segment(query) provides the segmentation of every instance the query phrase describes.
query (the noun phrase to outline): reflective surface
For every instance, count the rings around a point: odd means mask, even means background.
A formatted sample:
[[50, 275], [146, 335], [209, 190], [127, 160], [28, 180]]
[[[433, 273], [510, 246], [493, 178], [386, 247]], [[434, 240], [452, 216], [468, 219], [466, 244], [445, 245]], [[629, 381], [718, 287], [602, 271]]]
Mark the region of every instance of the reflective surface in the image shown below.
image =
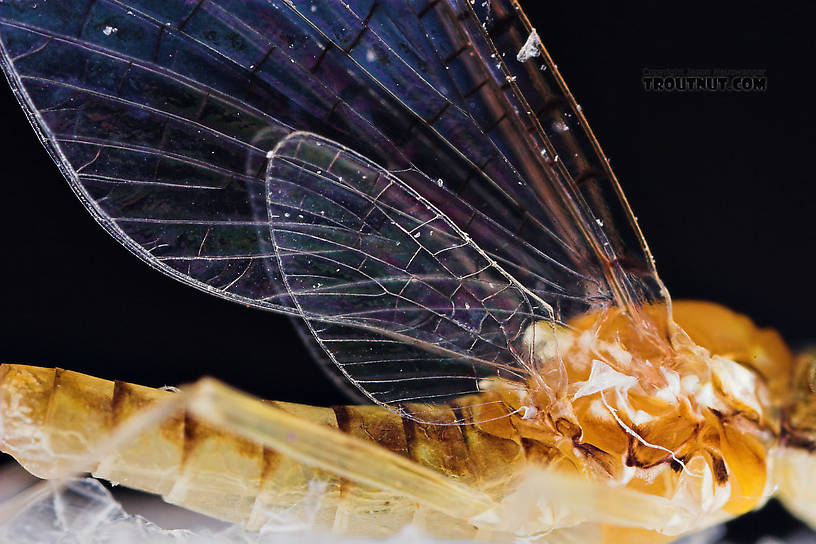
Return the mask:
[[[792, 233], [797, 232], [797, 219], [808, 203], [808, 197], [794, 199], [794, 190], [788, 183], [797, 173], [785, 162], [772, 159], [776, 156], [804, 156], [796, 152], [775, 155], [759, 135], [780, 134], [778, 145], [796, 149], [801, 141], [796, 123], [784, 123], [785, 133], [777, 132], [786, 118], [779, 83], [771, 88], [779, 106], [762, 110], [758, 102], [745, 102], [733, 97], [643, 97], [637, 92], [631, 102], [642, 101], [648, 104], [632, 130], [634, 116], [629, 108], [617, 112], [615, 103], [589, 106], [587, 94], [597, 96], [593, 86], [609, 85], [598, 95], [619, 97], [629, 85], [637, 87], [637, 75], [633, 73], [611, 85], [604, 69], [593, 67], [585, 81], [579, 65], [564, 58], [583, 38], [553, 54], [568, 71], [567, 77], [589, 111], [597, 129], [599, 117], [612, 110], [605, 131], [599, 130], [607, 148], [615, 147], [619, 151], [612, 153], [620, 170], [630, 163], [623, 180], [630, 198], [643, 186], [655, 188], [643, 191], [657, 197], [650, 207], [636, 205], [650, 241], [655, 247], [662, 273], [676, 295], [703, 295], [720, 300], [730, 299], [732, 306], [749, 311], [765, 324], [787, 323], [794, 336], [805, 339], [807, 324], [791, 311], [805, 302], [789, 304], [777, 289], [765, 288], [784, 257], [798, 253]], [[139, 288], [134, 280], [132, 298], [120, 302], [121, 310], [109, 306], [110, 293], [118, 291], [123, 278], [131, 279], [128, 270], [133, 261], [125, 256], [120, 269], [95, 280], [90, 286], [104, 286], [106, 295], [93, 295], [89, 286], [73, 294], [71, 289], [83, 284], [79, 276], [56, 290], [61, 297], [53, 297], [53, 289], [74, 272], [60, 262], [58, 278], [51, 274], [42, 274], [47, 279], [33, 282], [35, 298], [23, 297], [27, 303], [19, 303], [9, 330], [19, 332], [20, 348], [12, 348], [11, 353], [21, 360], [61, 363], [76, 368], [92, 364], [91, 360], [123, 361], [122, 368], [103, 370], [106, 375], [129, 376], [146, 371], [156, 383], [188, 379], [203, 370], [209, 373], [219, 372], [234, 383], [242, 380], [273, 395], [293, 395], [287, 386], [278, 391], [271, 382], [298, 369], [276, 369], [273, 381], [263, 364], [270, 359], [269, 345], [275, 329], [286, 329], [285, 323], [268, 326], [271, 320], [252, 314], [264, 323], [247, 334], [237, 323], [250, 327], [248, 319], [239, 318], [240, 308], [232, 310], [216, 303], [194, 302], [195, 295], [182, 295], [151, 319], [124, 324], [130, 315], [152, 315], [160, 302], [148, 302], [163, 284], [159, 280]], [[595, 65], [607, 62], [632, 67], [632, 62], [623, 59], [632, 51], [617, 49], [610, 42], [618, 35], [606, 35], [601, 27], [587, 34], [600, 37], [589, 41], [608, 42], [595, 47], [610, 49]], [[110, 242], [98, 236], [99, 249], [58, 247], [41, 253], [58, 257], [86, 256], [85, 262], [93, 262]], [[38, 309], [43, 312], [65, 312], [64, 319], [42, 329], [29, 328], [25, 333], [17, 318], [30, 319]], [[44, 231], [41, 238], [53, 237], [68, 243], [93, 239], [90, 226], [84, 230], [88, 237], [68, 234], [63, 218]], [[171, 369], [156, 360], [166, 361], [170, 342], [180, 334], [189, 335], [192, 353], [173, 354], [170, 358], [180, 362]], [[108, 323], [94, 323], [93, 328], [83, 319], [73, 323], [78, 312], [82, 315], [106, 315], [115, 311], [118, 318]], [[752, 178], [758, 184], [774, 178], [774, 191], [744, 191]], [[678, 126], [659, 135], [651, 117], [656, 110], [662, 121]], [[739, 127], [746, 108], [758, 125], [731, 132], [728, 125]], [[122, 353], [121, 346], [135, 335], [145, 346]], [[724, 18], [719, 25], [712, 23], [712, 34], [730, 26], [743, 27], [748, 23], [736, 23]], [[23, 276], [36, 277], [32, 273], [54, 266], [52, 260], [38, 268], [28, 261], [20, 265], [32, 269]], [[290, 335], [284, 332], [270, 343], [277, 349], [283, 342], [290, 351]], [[717, 62], [711, 50], [700, 54], [696, 61], [708, 63]], [[78, 216], [77, 207], [67, 199], [58, 207], [73, 210], [64, 216]], [[763, 42], [760, 52], [779, 46], [775, 57], [783, 57], [781, 44]], [[797, 116], [807, 114], [807, 102], [795, 100]], [[719, 242], [707, 250], [717, 232], [724, 233], [728, 243]], [[253, 369], [252, 359], [266, 383], [262, 385], [250, 373]], [[786, 269], [789, 277], [805, 279], [800, 268]], [[744, 236], [760, 240], [743, 245], [732, 240]], [[54, 197], [34, 190], [38, 203]], [[20, 285], [19, 274], [10, 274], [9, 285]], [[317, 379], [306, 370], [305, 383], [313, 384]], [[685, 205], [704, 210], [693, 214], [693, 222]], [[656, 55], [640, 62], [646, 64], [667, 57]], [[57, 185], [49, 184], [52, 193], [67, 193]], [[300, 397], [305, 401], [315, 396], [328, 401], [329, 397], [319, 394]], [[738, 37], [723, 40], [737, 49]], [[718, 268], [713, 256], [726, 261], [727, 265]], [[796, 72], [790, 72], [783, 85], [797, 78]], [[663, 19], [651, 21], [651, 27], [663, 27]], [[747, 250], [763, 245], [761, 256]], [[643, 156], [627, 157], [631, 147]], [[58, 208], [42, 221], [54, 221]], [[653, 234], [660, 228], [665, 228], [664, 239]], [[259, 346], [254, 354], [246, 347], [252, 343]], [[91, 350], [72, 355], [66, 349]], [[725, 195], [735, 205], [722, 206]], [[730, 191], [721, 188], [737, 178]], [[88, 300], [100, 300], [95, 311]], [[115, 261], [105, 257], [106, 270]], [[674, 39], [680, 44], [684, 34], [679, 32]], [[710, 200], [717, 200], [717, 206], [706, 207]], [[92, 275], [98, 264], [81, 276]], [[44, 185], [49, 178], [41, 175], [38, 179]], [[754, 56], [747, 55], [743, 61], [754, 62]], [[581, 86], [575, 83], [576, 78], [586, 82]], [[229, 361], [231, 368], [223, 368], [224, 361]], [[643, 28], [633, 27], [631, 33], [639, 32]], [[689, 137], [678, 138], [677, 131]], [[79, 343], [81, 348], [65, 347]], [[19, 221], [14, 220], [14, 229], [18, 229]], [[42, 332], [31, 337], [31, 330]], [[214, 335], [212, 331], [231, 331]], [[687, 58], [678, 53], [681, 63]], [[683, 230], [689, 238], [682, 241]], [[123, 336], [115, 339], [123, 327]], [[663, 47], [657, 42], [649, 47]], [[655, 153], [663, 153], [659, 161]], [[554, 14], [546, 19], [558, 19]], [[786, 304], [787, 312], [780, 310]], [[794, 280], [790, 284], [803, 284]]]

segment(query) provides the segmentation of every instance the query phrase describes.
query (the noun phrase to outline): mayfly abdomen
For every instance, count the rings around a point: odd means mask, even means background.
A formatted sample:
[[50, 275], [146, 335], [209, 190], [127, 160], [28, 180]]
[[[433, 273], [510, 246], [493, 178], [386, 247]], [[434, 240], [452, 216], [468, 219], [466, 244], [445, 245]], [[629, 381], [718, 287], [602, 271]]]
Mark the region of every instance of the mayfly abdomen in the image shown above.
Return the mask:
[[[277, 402], [268, 404], [296, 418], [290, 442], [297, 443], [303, 424], [336, 429], [338, 436], [353, 437], [352, 450], [374, 442], [396, 459], [425, 469], [422, 485], [439, 476], [485, 495], [494, 506], [454, 514], [438, 501], [433, 508], [390, 486], [384, 471], [374, 480], [351, 480], [339, 461], [330, 464], [338, 473], [315, 469], [296, 456], [288, 456], [197, 418], [204, 412], [183, 412], [145, 430], [125, 446], [105, 451], [81, 468], [99, 477], [161, 495], [169, 502], [256, 530], [265, 526], [310, 527], [349, 535], [388, 536], [412, 524], [437, 537], [490, 540], [511, 534], [535, 534], [574, 529], [599, 531], [595, 540], [611, 543], [639, 541], [655, 543], [731, 517], [761, 505], [773, 491], [768, 465], [778, 428], [766, 398], [775, 390], [774, 371], [789, 365], [782, 343], [736, 315], [714, 336], [676, 351], [657, 365], [655, 346], [619, 323], [616, 313], [574, 321], [571, 336], [558, 339], [571, 384], [567, 396], [549, 405], [503, 380], [483, 380], [483, 392], [435, 404], [403, 404], [398, 411], [374, 405], [323, 408]], [[1, 447], [37, 476], [53, 477], [78, 467], [113, 430], [123, 428], [149, 406], [174, 397], [171, 392], [101, 379], [67, 371], [17, 365], [0, 366]], [[694, 334], [694, 324], [719, 309], [710, 304], [676, 304], [678, 321]], [[570, 477], [579, 486], [555, 494], [537, 478], [542, 469]], [[629, 491], [644, 501], [644, 508], [622, 508], [628, 499], [604, 499]], [[319, 448], [339, 453], [330, 433], [318, 441]], [[527, 511], [518, 522], [504, 521]]]
[[[413, 523], [446, 538], [474, 538], [478, 530], [466, 521], [424, 508], [406, 498], [340, 478], [181, 413], [148, 430], [101, 460], [81, 467], [93, 475], [125, 486], [162, 495], [168, 502], [255, 530], [267, 524], [298, 528], [312, 527], [342, 534], [385, 536]], [[45, 478], [54, 477], [86, 458], [101, 439], [146, 407], [174, 393], [127, 383], [105, 380], [70, 371], [18, 365], [0, 366], [0, 407], [3, 425], [0, 446], [36, 475]], [[483, 396], [458, 398], [456, 406], [413, 407], [424, 411], [438, 426], [404, 419], [386, 408], [375, 406], [347, 406], [324, 408], [279, 402], [272, 404], [289, 413], [377, 444], [457, 480], [494, 492], [502, 492], [525, 459], [520, 437], [508, 418], [471, 425], [458, 425], [457, 419], [474, 417], [474, 411], [501, 410], [501, 404]]]

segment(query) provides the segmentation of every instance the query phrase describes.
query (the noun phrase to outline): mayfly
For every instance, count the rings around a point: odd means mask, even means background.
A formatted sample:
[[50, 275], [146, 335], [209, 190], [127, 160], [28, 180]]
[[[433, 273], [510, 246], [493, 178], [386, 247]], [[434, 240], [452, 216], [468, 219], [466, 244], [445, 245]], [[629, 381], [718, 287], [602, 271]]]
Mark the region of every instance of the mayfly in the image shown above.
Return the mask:
[[[235, 302], [294, 316], [327, 370], [374, 404], [326, 408], [258, 401], [207, 379], [176, 394], [59, 370], [16, 365], [0, 366], [0, 446], [36, 475], [53, 478], [80, 471], [162, 495], [169, 501], [255, 530], [282, 515], [307, 515], [314, 526], [346, 534], [385, 536], [413, 523], [440, 537], [487, 540], [662, 542], [742, 514], [764, 503], [775, 491], [802, 519], [814, 521], [816, 498], [798, 477], [812, 472], [816, 409], [813, 359], [793, 356], [777, 334], [712, 303], [671, 303], [619, 184], [566, 84], [516, 0], [415, 0], [198, 0], [13, 0], [0, 3], [0, 57], [6, 77], [50, 154], [90, 212], [118, 241], [153, 267], [193, 287]], [[315, 486], [321, 489], [316, 508], [304, 508]]]

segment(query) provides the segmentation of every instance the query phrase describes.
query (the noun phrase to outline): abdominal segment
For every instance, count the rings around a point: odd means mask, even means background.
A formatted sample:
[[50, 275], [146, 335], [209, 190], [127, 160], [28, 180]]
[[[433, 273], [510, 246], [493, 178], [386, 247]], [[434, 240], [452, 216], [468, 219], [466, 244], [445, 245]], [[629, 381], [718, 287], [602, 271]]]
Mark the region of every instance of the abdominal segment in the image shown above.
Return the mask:
[[[140, 433], [137, 438], [99, 460], [87, 462], [97, 444], [136, 413], [174, 394], [168, 391], [100, 379], [70, 371], [18, 365], [4, 365], [0, 367], [0, 408], [3, 422], [0, 447], [38, 477], [49, 478], [64, 475], [64, 471], [77, 469], [125, 486], [162, 495], [165, 501], [255, 530], [267, 525], [294, 529], [310, 527], [345, 534], [380, 536], [392, 535], [411, 523], [444, 538], [476, 538], [478, 530], [472, 523], [421, 507], [405, 498], [340, 478], [182, 413]], [[272, 404], [289, 413], [382, 446], [463, 483], [502, 494], [525, 459], [521, 442], [508, 418], [485, 424], [460, 426], [453, 421], [474, 416], [485, 399], [469, 403], [463, 400], [456, 406], [420, 407], [429, 418], [444, 425], [432, 425], [403, 419], [394, 412], [378, 406], [348, 406], [325, 408], [279, 402]], [[491, 410], [506, 410], [495, 402], [489, 404]]]

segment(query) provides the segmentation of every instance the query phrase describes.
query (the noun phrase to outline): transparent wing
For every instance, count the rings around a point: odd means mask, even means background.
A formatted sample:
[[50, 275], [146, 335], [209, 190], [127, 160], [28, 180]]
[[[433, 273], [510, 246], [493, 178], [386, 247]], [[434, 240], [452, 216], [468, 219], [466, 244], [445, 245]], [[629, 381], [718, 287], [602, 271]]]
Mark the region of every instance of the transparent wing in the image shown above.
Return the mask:
[[357, 404], [365, 404], [371, 400], [359, 388], [354, 385], [334, 362], [314, 335], [308, 323], [301, 318], [292, 316], [290, 322], [303, 343], [315, 364], [319, 367], [335, 386], [343, 393], [350, 403]]
[[406, 402], [479, 392], [481, 379], [496, 377], [525, 383], [538, 374], [525, 333], [537, 320], [553, 321], [552, 309], [506, 272], [444, 214], [396, 176], [341, 145], [311, 133], [295, 133], [282, 141], [271, 154], [267, 177], [271, 237], [287, 294], [319, 343], [343, 373], [376, 402], [395, 405]]
[[[633, 312], [639, 303], [660, 298], [659, 282], [629, 209], [580, 112], [542, 47], [538, 49], [549, 69], [542, 73], [536, 59], [519, 64], [513, 58], [531, 28], [515, 2], [496, 0], [477, 6], [468, 1], [282, 0], [13, 0], [0, 3], [0, 36], [3, 70], [49, 151], [93, 216], [132, 252], [169, 275], [217, 296], [338, 326], [327, 311], [303, 310], [286, 285], [296, 260], [281, 259], [267, 200], [268, 153], [296, 131], [322, 135], [361, 157], [444, 216], [443, 224], [466, 233], [476, 249], [512, 278], [525, 294], [553, 307], [556, 321], [603, 304], [623, 304]], [[534, 306], [518, 315], [538, 315]], [[464, 357], [459, 343], [452, 359]], [[385, 243], [371, 252], [392, 249]]]
[[[613, 172], [583, 113], [517, 0], [491, 0], [486, 2], [418, 0], [425, 27], [445, 27], [450, 45], [440, 38], [437, 45], [449, 53], [445, 63], [457, 80], [465, 79], [465, 106], [483, 131], [504, 155], [532, 194], [513, 189], [514, 176], [491, 175], [505, 191], [516, 195], [519, 203], [531, 198], [537, 203], [521, 205], [533, 220], [550, 228], [576, 252], [569, 261], [572, 267], [597, 280], [601, 287], [601, 297], [624, 308], [635, 317], [641, 304], [662, 301], [668, 295], [657, 275], [649, 249]], [[567, 316], [574, 311], [574, 306], [566, 309]]]

